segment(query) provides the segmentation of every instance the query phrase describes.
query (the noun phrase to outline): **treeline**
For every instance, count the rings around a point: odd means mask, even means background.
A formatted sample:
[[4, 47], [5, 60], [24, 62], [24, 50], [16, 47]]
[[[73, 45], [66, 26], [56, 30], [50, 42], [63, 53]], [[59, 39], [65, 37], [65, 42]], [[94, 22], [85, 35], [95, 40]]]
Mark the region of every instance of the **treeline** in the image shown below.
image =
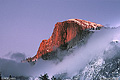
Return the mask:
[[42, 80], [63, 80], [59, 78], [55, 78], [55, 76], [54, 76], [50, 79], [47, 73], [43, 75], [40, 75], [39, 79]]

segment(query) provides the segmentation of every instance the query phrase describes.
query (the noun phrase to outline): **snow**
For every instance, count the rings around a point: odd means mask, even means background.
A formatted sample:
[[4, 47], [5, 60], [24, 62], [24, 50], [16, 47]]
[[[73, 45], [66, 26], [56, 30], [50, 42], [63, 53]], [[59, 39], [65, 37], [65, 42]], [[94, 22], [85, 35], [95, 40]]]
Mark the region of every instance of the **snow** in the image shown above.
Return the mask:
[[73, 21], [80, 25], [81, 25], [81, 23], [75, 19], [70, 19], [67, 21]]
[[66, 21], [73, 21], [79, 25], [81, 25], [86, 28], [93, 28], [91, 27], [97, 28], [98, 26], [101, 27], [103, 26], [100, 24], [96, 24], [96, 23], [83, 20], [79, 19], [70, 19]]

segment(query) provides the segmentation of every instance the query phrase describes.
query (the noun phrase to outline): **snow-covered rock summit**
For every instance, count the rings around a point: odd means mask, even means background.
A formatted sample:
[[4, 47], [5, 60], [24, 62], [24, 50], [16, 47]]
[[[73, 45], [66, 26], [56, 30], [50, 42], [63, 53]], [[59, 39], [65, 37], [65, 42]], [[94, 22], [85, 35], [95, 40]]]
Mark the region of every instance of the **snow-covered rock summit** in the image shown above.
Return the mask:
[[[30, 62], [31, 61], [35, 61], [40, 58], [42, 57], [43, 59], [47, 59], [51, 58], [51, 55], [55, 55], [55, 50], [56, 52], [57, 48], [60, 48], [64, 50], [64, 49], [68, 49], [77, 44], [78, 41], [83, 40], [83, 38], [85, 38], [89, 33], [90, 35], [90, 30], [100, 30], [103, 26], [104, 25], [94, 23], [94, 22], [87, 21], [79, 19], [69, 19], [69, 20], [61, 22], [57, 22], [55, 25], [52, 35], [48, 40], [44, 40], [40, 43], [40, 47], [38, 49], [37, 53], [34, 57], [26, 59], [26, 60]], [[84, 40], [83, 42], [85, 42]]]

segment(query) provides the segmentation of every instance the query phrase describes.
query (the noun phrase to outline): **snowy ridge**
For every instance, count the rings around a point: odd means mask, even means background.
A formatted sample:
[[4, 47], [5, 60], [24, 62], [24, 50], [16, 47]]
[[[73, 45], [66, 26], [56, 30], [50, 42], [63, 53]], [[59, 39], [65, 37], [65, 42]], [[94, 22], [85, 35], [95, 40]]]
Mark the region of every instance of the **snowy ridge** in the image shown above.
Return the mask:
[[79, 19], [70, 19], [66, 21], [73, 21], [79, 25], [81, 25], [85, 28], [82, 29], [94, 28], [98, 28], [96, 27], [100, 26], [102, 27], [104, 25], [94, 23], [94, 22], [87, 21]]

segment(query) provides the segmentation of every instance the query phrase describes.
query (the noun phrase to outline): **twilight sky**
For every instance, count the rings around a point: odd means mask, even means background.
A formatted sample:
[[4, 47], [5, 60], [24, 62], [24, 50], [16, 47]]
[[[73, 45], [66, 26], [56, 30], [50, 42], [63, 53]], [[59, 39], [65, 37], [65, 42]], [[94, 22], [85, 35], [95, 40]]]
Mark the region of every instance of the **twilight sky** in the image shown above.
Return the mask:
[[0, 58], [6, 56], [6, 54], [11, 53], [20, 52], [26, 54], [28, 58], [28, 56], [33, 56], [35, 55], [37, 51], [41, 41], [44, 39], [48, 39], [51, 35], [54, 28], [55, 23], [58, 22], [64, 21], [73, 18], [82, 19], [94, 22], [99, 23], [103, 25], [114, 26], [119, 26], [120, 24], [120, 0], [0, 0]]

